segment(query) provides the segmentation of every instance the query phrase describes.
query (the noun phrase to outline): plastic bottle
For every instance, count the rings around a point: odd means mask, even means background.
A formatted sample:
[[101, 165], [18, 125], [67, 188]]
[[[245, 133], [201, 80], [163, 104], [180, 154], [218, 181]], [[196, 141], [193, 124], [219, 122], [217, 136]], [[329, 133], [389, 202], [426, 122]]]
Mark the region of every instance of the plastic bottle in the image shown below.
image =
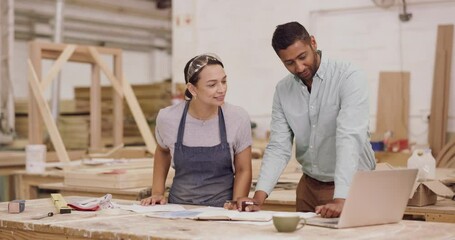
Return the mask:
[[434, 157], [432, 156], [431, 149], [425, 149], [424, 160], [423, 166], [422, 166], [421, 170], [423, 174], [423, 179], [428, 180], [433, 180], [436, 178], [435, 174], [436, 162]]
[[415, 149], [411, 156], [408, 160], [408, 168], [414, 168], [419, 169], [419, 173], [417, 175], [417, 180], [423, 179], [422, 178], [422, 173], [420, 170], [420, 169], [423, 165], [424, 159], [424, 155], [423, 157], [424, 152], [423, 149]]
[[414, 168], [419, 170], [418, 175], [417, 177], [418, 181], [422, 181], [435, 179], [435, 171], [436, 165], [435, 160], [431, 153], [431, 149], [416, 149], [408, 160], [407, 165], [408, 168]]

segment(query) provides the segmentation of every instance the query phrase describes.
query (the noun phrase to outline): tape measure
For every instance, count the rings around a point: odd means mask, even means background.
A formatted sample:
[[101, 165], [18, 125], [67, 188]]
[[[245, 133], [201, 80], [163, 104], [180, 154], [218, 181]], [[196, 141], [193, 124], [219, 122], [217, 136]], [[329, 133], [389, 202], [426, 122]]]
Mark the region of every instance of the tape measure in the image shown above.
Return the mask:
[[51, 194], [51, 196], [53, 203], [57, 210], [59, 214], [71, 213], [71, 208], [68, 207], [66, 202], [61, 194]]

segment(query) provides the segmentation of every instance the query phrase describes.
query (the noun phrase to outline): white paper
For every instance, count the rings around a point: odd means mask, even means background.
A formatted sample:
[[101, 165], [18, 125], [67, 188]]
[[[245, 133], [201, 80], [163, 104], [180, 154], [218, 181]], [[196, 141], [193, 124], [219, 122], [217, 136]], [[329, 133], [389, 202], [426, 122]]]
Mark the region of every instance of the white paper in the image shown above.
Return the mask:
[[118, 205], [118, 207], [124, 210], [128, 210], [138, 213], [161, 212], [183, 211], [186, 209], [183, 206], [176, 204], [150, 205], [144, 206], [137, 204], [134, 204], [130, 205]]
[[318, 216], [319, 215], [314, 212], [299, 212], [300, 218], [304, 218], [306, 219]]
[[157, 218], [176, 219], [195, 219], [201, 212], [194, 211], [190, 210], [183, 210], [183, 211], [163, 212], [156, 212], [149, 214], [145, 215], [148, 217]]
[[278, 214], [294, 214], [306, 219], [311, 218], [317, 216], [317, 214], [313, 212], [287, 212], [269, 211], [247, 212], [240, 212], [236, 210], [228, 210], [223, 208], [215, 207], [200, 207], [187, 210], [168, 212], [161, 212], [161, 213], [157, 211], [145, 216], [156, 218], [179, 219], [209, 220], [236, 222], [241, 222], [247, 224], [265, 225], [270, 224], [272, 219], [273, 215]]
[[214, 207], [208, 206], [206, 207], [201, 207], [189, 209], [188, 211], [204, 212], [221, 211], [230, 211], [226, 209], [221, 207]]

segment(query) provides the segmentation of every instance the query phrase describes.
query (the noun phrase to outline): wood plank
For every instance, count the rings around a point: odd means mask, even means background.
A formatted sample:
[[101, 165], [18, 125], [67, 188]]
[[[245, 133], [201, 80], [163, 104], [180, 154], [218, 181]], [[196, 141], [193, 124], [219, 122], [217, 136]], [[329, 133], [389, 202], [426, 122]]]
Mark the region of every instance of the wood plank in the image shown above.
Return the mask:
[[431, 109], [428, 139], [430, 147], [434, 156], [437, 156], [440, 150], [442, 149], [446, 142], [446, 136], [448, 116], [449, 93], [450, 85], [453, 39], [453, 25], [438, 25], [437, 41], [433, 85]]
[[60, 161], [67, 163], [70, 161], [68, 154], [64, 145], [56, 124], [52, 117], [52, 115], [48, 105], [42, 93], [42, 89], [32, 63], [30, 59], [28, 60], [29, 68], [30, 72], [31, 70], [32, 77], [29, 82], [35, 99], [42, 117], [43, 117], [44, 123], [47, 129], [51, 139]]
[[[117, 146], [123, 143], [124, 128], [123, 130], [124, 123], [123, 122], [124, 118], [123, 107], [124, 109], [123, 102], [123, 98], [124, 90], [122, 90], [122, 94], [114, 93], [112, 97], [113, 103], [113, 137], [114, 145]], [[114, 58], [114, 74], [117, 79], [118, 85], [123, 86], [125, 81], [123, 77], [122, 62], [122, 56], [117, 54]]]
[[40, 189], [51, 190], [56, 190], [61, 192], [65, 191], [66, 192], [72, 192], [79, 193], [75, 195], [65, 194], [62, 195], [69, 196], [82, 196], [81, 193], [85, 193], [90, 194], [87, 196], [97, 197], [101, 196], [107, 192], [107, 191], [114, 196], [114, 194], [118, 196], [122, 195], [124, 196], [128, 196], [128, 198], [120, 198], [125, 199], [136, 200], [139, 193], [147, 189], [146, 187], [133, 188], [119, 189], [114, 188], [110, 189], [101, 188], [93, 187], [81, 187], [64, 185], [61, 181], [57, 183], [51, 183], [41, 184], [38, 186]]
[[100, 67], [96, 64], [92, 64], [92, 79], [90, 91], [90, 150], [98, 150], [102, 148], [101, 141], [102, 128], [101, 123], [102, 118], [101, 105], [101, 94], [100, 71]]
[[[39, 41], [33, 41], [44, 51], [53, 51], [60, 52], [64, 51], [64, 50], [68, 44], [60, 43], [45, 42]], [[118, 48], [98, 47], [96, 47], [97, 51], [102, 54], [116, 55], [121, 54], [122, 50]], [[83, 45], [77, 45], [77, 47], [74, 53], [88, 55], [86, 56], [90, 56], [89, 50], [88, 48], [93, 46]]]
[[455, 139], [453, 139], [453, 140], [446, 144], [445, 145], [438, 154], [436, 158], [436, 166], [439, 167], [444, 167], [444, 165], [446, 165], [451, 161], [453, 156], [452, 155], [448, 153], [454, 149], [455, 149]]
[[380, 72], [379, 82], [378, 105], [376, 123], [376, 129], [375, 134], [382, 137], [386, 131], [392, 131], [393, 137], [395, 139], [408, 139], [409, 106], [409, 90], [410, 72]]
[[123, 91], [122, 86], [117, 78], [107, 66], [105, 62], [102, 59], [99, 53], [95, 47], [89, 47], [88, 49], [96, 64], [100, 67], [102, 71], [107, 77], [110, 81], [116, 93], [122, 96], [123, 95]]
[[145, 142], [148, 151], [152, 154], [154, 154], [156, 147], [156, 143], [149, 126], [147, 123], [146, 119], [142, 110], [141, 109], [136, 97], [135, 97], [132, 89], [130, 84], [126, 80], [124, 83], [125, 96], [127, 100], [129, 106], [135, 120], [138, 126], [140, 132]]
[[[455, 168], [455, 139], [447, 144], [446, 145], [440, 152], [440, 154], [438, 154], [437, 163], [437, 167], [448, 168]], [[440, 158], [439, 156], [442, 152], [443, 154]]]
[[[41, 114], [35, 101], [29, 101], [29, 108], [28, 115], [29, 113], [28, 130], [29, 128], [28, 134], [29, 144], [43, 144], [43, 122]], [[31, 61], [36, 72], [37, 78], [41, 80], [41, 50], [39, 46], [36, 42], [31, 42], [29, 45], [29, 53]], [[28, 76], [29, 82], [34, 78], [30, 71], [29, 72]], [[29, 96], [33, 96], [33, 91], [29, 85]]]
[[[152, 177], [153, 168], [150, 167], [146, 168], [131, 168], [117, 167], [114, 169], [105, 169], [101, 168], [89, 169], [83, 169], [73, 170], [65, 172], [64, 184], [68, 186], [89, 187], [96, 187], [108, 189], [120, 189], [129, 188], [148, 187], [152, 185], [153, 178]], [[123, 173], [115, 174], [105, 174], [114, 170], [123, 170]]]

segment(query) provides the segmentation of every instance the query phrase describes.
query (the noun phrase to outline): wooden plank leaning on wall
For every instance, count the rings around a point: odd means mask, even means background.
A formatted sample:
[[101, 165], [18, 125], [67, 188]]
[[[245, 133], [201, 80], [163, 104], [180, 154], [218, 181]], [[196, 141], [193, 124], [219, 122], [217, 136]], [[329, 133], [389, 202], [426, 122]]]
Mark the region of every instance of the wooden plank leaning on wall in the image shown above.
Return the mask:
[[388, 131], [392, 132], [394, 140], [404, 139], [408, 139], [409, 106], [409, 90], [410, 72], [380, 72], [379, 80], [378, 101], [376, 128], [375, 136], [379, 138], [384, 137], [384, 133]]
[[452, 57], [453, 41], [453, 25], [438, 25], [435, 67], [434, 72], [431, 111], [429, 125], [428, 142], [434, 156], [436, 157], [446, 143], [446, 135], [448, 120], [448, 113], [449, 95]]

